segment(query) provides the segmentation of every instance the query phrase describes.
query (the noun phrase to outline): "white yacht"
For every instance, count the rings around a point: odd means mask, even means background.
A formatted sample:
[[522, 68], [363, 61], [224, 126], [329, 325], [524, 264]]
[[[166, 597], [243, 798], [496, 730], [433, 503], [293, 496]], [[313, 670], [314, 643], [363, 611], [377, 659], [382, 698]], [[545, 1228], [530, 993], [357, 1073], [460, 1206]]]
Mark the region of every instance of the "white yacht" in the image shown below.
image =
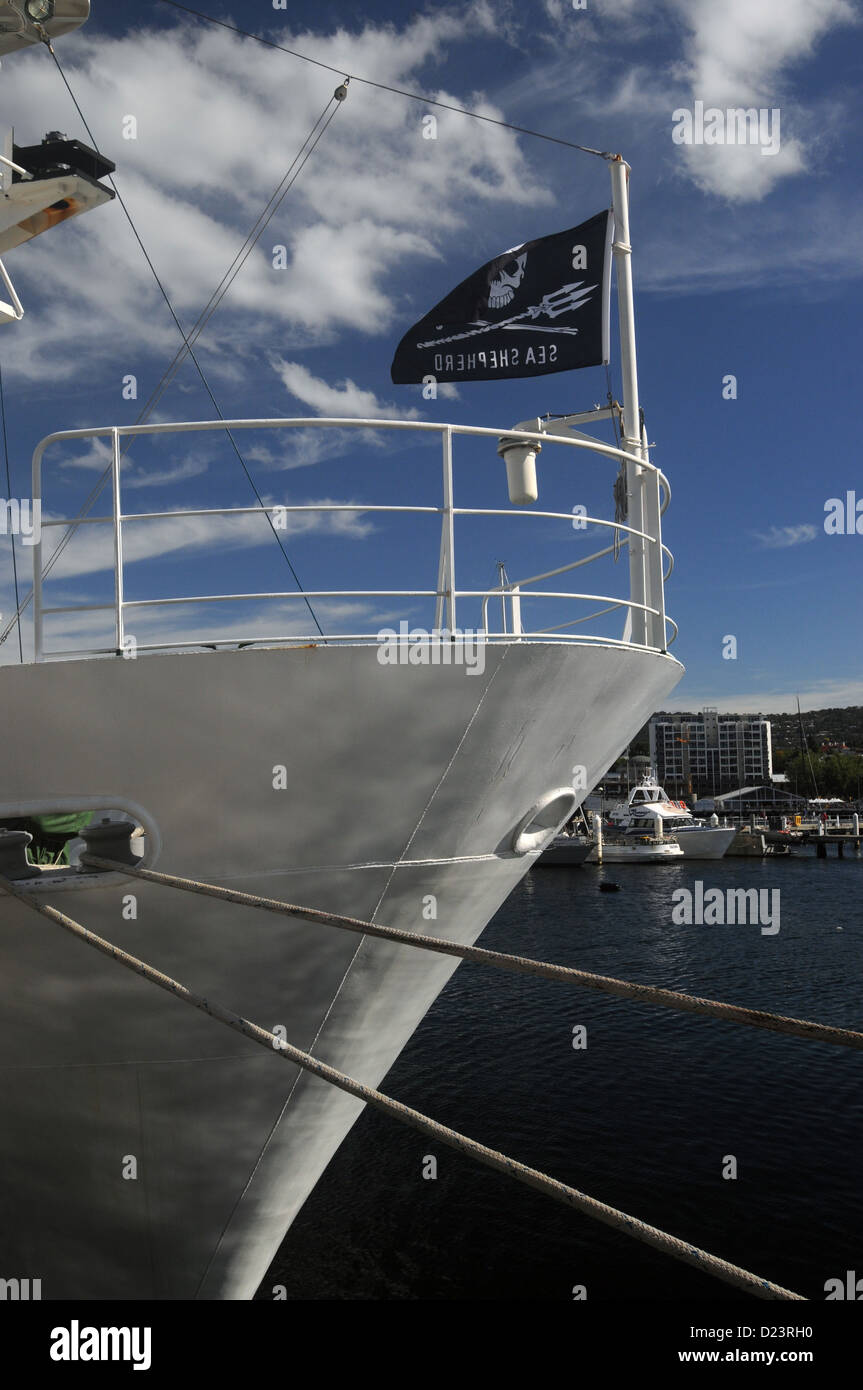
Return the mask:
[[[272, 419], [100, 425], [33, 437], [32, 503], [45, 503], [42, 537], [32, 548], [32, 658], [0, 666], [4, 738], [0, 809], [0, 1203], [0, 1276], [40, 1278], [43, 1299], [251, 1299], [288, 1228], [362, 1110], [361, 1102], [203, 1016], [33, 912], [29, 900], [47, 903], [128, 952], [372, 1087], [379, 1084], [456, 967], [452, 959], [302, 919], [293, 922], [73, 861], [35, 864], [27, 851], [33, 826], [68, 824], [110, 841], [108, 859], [470, 944], [683, 672], [668, 648], [676, 630], [665, 614], [661, 519], [670, 489], [649, 458], [640, 420], [635, 368], [626, 163], [611, 157], [624, 404], [513, 428], [398, 420]], [[411, 453], [418, 495], [436, 480], [436, 502], [318, 502], [289, 510], [378, 514], [387, 529], [412, 526], [417, 512], [436, 529], [433, 564], [402, 592], [378, 582], [295, 592], [178, 594], [146, 585], [126, 546], [133, 527], [187, 520], [199, 511], [125, 509], [123, 454], [158, 437], [193, 439], [200, 446], [226, 430], [279, 442], [299, 430], [394, 431]], [[542, 480], [559, 464], [569, 479], [604, 464], [625, 481], [627, 517], [588, 517], [613, 543], [588, 558], [610, 569], [594, 595], [563, 590], [564, 576], [587, 562], [549, 541], [544, 573], [510, 583], [477, 584], [477, 550], [455, 545], [464, 520], [545, 528], [558, 539], [568, 511], [531, 512], [526, 481], [542, 447]], [[0, 253], [109, 197], [101, 156], [73, 142], [46, 155], [7, 140], [0, 212]], [[174, 621], [182, 603], [225, 614], [339, 599], [350, 614], [382, 600], [405, 613], [389, 634], [354, 621], [305, 632], [252, 623], [181, 640]], [[50, 556], [68, 530], [110, 537], [110, 590], [102, 601], [51, 589]], [[87, 18], [87, 0], [0, 2], [0, 55], [56, 36]], [[109, 499], [96, 514], [65, 516], [55, 487], [65, 446], [87, 447], [107, 443]], [[102, 609], [107, 638], [70, 637], [70, 617]], [[25, 308], [3, 267], [8, 298], [0, 308], [10, 334]], [[620, 448], [581, 432], [592, 418], [620, 425]], [[475, 504], [481, 449], [494, 482], [483, 508]], [[409, 628], [422, 601], [430, 614], [424, 638]], [[259, 508], [209, 508], [208, 517], [248, 515]], [[365, 554], [384, 554], [380, 534]], [[578, 616], [557, 622], [561, 603]], [[471, 497], [457, 506], [468, 473]], [[489, 579], [498, 541], [491, 534]]]
[[634, 863], [672, 863], [682, 859], [683, 851], [675, 837], [657, 833], [657, 828], [653, 822], [646, 820], [641, 825], [604, 833], [601, 850], [595, 845], [589, 857], [589, 862], [598, 862], [619, 864]]
[[652, 774], [648, 775], [630, 792], [628, 800], [615, 806], [609, 814], [609, 822], [618, 829], [653, 834], [658, 823], [663, 836], [668, 835], [675, 837], [686, 858], [718, 859], [724, 856], [736, 833], [736, 829], [713, 824], [695, 819], [684, 801], [671, 800]]

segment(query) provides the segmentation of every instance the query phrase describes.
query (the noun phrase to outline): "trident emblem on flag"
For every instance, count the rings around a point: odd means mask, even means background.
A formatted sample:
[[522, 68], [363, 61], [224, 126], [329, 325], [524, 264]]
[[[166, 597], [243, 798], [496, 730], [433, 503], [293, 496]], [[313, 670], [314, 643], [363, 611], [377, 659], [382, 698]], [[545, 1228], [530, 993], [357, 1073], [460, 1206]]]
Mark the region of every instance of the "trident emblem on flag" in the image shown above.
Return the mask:
[[579, 330], [574, 327], [555, 327], [524, 323], [526, 319], [535, 319], [542, 315], [554, 319], [584, 304], [597, 285], [584, 286], [582, 281], [561, 286], [557, 291], [546, 294], [538, 305], [531, 306], [520, 314], [495, 322], [477, 321], [477, 326], [464, 332], [416, 344], [418, 349], [436, 347], [499, 329], [519, 328], [523, 331], [551, 332], [575, 335]]

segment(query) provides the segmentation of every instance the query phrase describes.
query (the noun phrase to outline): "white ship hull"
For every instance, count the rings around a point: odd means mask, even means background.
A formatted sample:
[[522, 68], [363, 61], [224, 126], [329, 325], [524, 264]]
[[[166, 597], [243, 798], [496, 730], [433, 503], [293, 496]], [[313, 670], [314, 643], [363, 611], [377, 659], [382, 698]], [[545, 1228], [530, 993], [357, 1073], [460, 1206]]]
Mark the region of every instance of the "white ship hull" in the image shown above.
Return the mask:
[[[537, 856], [513, 853], [513, 832], [529, 809], [552, 787], [571, 784], [573, 765], [584, 764], [592, 786], [676, 683], [683, 669], [666, 655], [618, 646], [515, 642], [489, 646], [482, 675], [456, 667], [382, 667], [373, 646], [259, 649], [3, 668], [0, 674], [6, 738], [0, 820], [57, 804], [141, 807], [161, 841], [158, 869], [471, 943]], [[286, 1230], [360, 1112], [360, 1103], [230, 1032], [87, 947], [16, 900], [0, 899], [0, 1276], [40, 1278], [45, 1299], [252, 1298]], [[184, 983], [269, 1028], [283, 1024], [288, 1040], [369, 1084], [379, 1084], [456, 966], [450, 959], [300, 921], [294, 922], [112, 874], [95, 885], [50, 889], [48, 902]], [[273, 768], [287, 768], [287, 790], [273, 789]], [[137, 915], [129, 920], [128, 894], [137, 899]], [[437, 917], [423, 914], [433, 893]]]
[[714, 826], [699, 826], [691, 828], [686, 827], [678, 828], [674, 833], [686, 858], [709, 859], [720, 859], [724, 856], [736, 834], [736, 829]]

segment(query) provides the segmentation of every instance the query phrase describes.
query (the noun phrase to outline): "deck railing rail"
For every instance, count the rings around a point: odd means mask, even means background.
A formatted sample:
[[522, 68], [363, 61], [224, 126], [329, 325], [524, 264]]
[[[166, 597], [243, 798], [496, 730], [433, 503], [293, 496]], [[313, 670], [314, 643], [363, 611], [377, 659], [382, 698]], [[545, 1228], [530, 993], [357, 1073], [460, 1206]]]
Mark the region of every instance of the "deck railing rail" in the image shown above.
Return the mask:
[[[415, 421], [318, 417], [200, 421], [102, 427], [55, 432], [38, 443], [32, 461], [32, 498], [41, 505], [43, 460], [48, 447], [64, 441], [111, 440], [111, 515], [44, 519], [33, 548], [34, 660], [115, 655], [126, 650], [128, 615], [138, 610], [200, 604], [326, 599], [435, 598], [435, 628], [438, 633], [456, 633], [460, 599], [480, 600], [482, 641], [530, 640], [591, 642], [665, 652], [677, 636], [677, 625], [665, 614], [664, 583], [673, 568], [673, 557], [662, 541], [660, 519], [670, 501], [670, 487], [662, 471], [642, 457], [583, 435], [555, 434], [550, 427], [529, 431]], [[434, 589], [330, 589], [207, 594], [130, 600], [125, 597], [124, 524], [179, 518], [240, 516], [262, 512], [261, 506], [122, 512], [122, 440], [136, 437], [216, 431], [307, 429], [406, 430], [439, 435], [442, 448], [442, 497], [441, 506], [359, 503], [313, 503], [269, 507], [270, 513], [423, 513], [441, 516], [439, 565]], [[457, 588], [455, 522], [457, 517], [525, 517], [572, 522], [574, 514], [527, 507], [490, 508], [458, 507], [454, 500], [453, 440], [457, 437], [473, 437], [560, 446], [591, 454], [636, 473], [642, 493], [633, 514], [652, 517], [655, 535], [617, 520], [579, 514], [579, 525], [610, 530], [613, 543], [577, 560], [513, 581], [482, 589]], [[46, 559], [42, 530], [106, 524], [112, 528], [114, 587], [112, 604], [69, 604], [48, 607], [42, 602]], [[531, 587], [602, 559], [626, 544], [642, 558], [630, 566], [630, 597]], [[50, 651], [44, 647], [44, 621], [47, 616], [111, 610], [114, 622], [114, 645]], [[563, 623], [536, 629], [526, 629], [522, 617], [522, 599], [598, 603], [603, 606]], [[380, 631], [249, 636], [252, 644], [367, 643], [380, 641]], [[573, 631], [592, 619], [617, 610], [628, 616], [624, 636], [616, 637]], [[238, 644], [235, 634], [229, 638], [135, 642], [136, 651], [156, 651]], [[491, 628], [489, 614], [492, 598], [501, 604], [501, 629]]]

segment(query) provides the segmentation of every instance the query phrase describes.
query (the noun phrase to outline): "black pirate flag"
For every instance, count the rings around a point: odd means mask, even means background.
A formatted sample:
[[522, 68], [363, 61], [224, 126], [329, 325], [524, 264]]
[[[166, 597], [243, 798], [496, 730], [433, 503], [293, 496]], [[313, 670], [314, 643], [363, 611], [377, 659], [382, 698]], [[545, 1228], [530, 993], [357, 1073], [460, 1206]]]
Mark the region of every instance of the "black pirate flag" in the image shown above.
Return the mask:
[[468, 277], [408, 331], [398, 346], [390, 373], [395, 384], [422, 383], [426, 377], [442, 383], [533, 376], [601, 364], [608, 360], [608, 323], [612, 214], [606, 210], [577, 227], [525, 243], [494, 258]]

